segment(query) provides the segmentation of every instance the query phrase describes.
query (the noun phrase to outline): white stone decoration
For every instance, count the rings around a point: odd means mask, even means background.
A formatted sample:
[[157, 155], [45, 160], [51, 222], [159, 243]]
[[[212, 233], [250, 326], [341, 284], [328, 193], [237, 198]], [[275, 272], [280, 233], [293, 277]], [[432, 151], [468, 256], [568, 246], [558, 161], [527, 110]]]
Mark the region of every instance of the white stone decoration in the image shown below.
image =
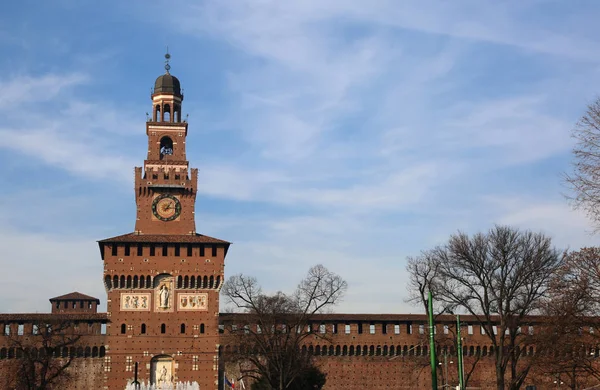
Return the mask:
[[151, 297], [151, 293], [137, 293], [133, 294], [129, 293], [120, 293], [120, 307], [121, 311], [150, 311]]
[[178, 311], [208, 311], [208, 293], [178, 293], [177, 297], [178, 307]]

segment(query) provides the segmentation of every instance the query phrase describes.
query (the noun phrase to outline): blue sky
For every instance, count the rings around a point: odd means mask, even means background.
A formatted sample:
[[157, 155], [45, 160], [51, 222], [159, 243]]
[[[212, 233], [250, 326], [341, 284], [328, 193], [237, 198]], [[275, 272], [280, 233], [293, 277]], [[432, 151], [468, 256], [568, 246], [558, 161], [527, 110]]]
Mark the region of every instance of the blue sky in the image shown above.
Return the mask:
[[172, 53], [171, 72], [181, 80], [185, 95], [183, 113], [189, 113], [188, 159], [200, 172], [197, 206], [197, 231], [234, 242], [226, 262], [226, 275], [240, 272], [257, 276], [267, 290], [290, 290], [312, 265], [321, 263], [346, 278], [350, 289], [338, 312], [418, 312], [420, 308], [407, 305], [405, 258], [441, 243], [459, 229], [472, 234], [498, 223], [546, 232], [560, 249], [596, 245], [589, 221], [565, 202], [561, 175], [570, 165], [571, 127], [600, 90], [600, 47], [596, 26], [600, 5], [594, 1], [364, 1], [337, 0], [269, 1], [221, 0], [209, 2], [142, 2], [24, 1], [5, 4], [0, 19], [0, 157], [3, 168], [0, 172], [0, 244], [2, 248], [0, 281], [11, 298], [0, 301], [0, 311], [48, 311], [48, 298], [75, 290], [106, 300], [101, 278], [103, 266], [95, 241], [134, 230], [133, 167], [141, 165], [145, 156], [145, 113], [151, 111], [150, 90], [156, 77], [163, 73], [165, 46]]

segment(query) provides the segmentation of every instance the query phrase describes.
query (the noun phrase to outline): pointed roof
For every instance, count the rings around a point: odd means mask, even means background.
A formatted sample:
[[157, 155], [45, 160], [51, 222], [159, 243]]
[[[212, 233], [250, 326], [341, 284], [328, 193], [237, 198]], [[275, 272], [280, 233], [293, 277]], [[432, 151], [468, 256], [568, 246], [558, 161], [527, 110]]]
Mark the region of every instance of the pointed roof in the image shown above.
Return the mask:
[[96, 301], [97, 305], [101, 301], [97, 298], [77, 292], [73, 292], [64, 295], [52, 298], [49, 299], [50, 302], [56, 301], [75, 300], [89, 300]]

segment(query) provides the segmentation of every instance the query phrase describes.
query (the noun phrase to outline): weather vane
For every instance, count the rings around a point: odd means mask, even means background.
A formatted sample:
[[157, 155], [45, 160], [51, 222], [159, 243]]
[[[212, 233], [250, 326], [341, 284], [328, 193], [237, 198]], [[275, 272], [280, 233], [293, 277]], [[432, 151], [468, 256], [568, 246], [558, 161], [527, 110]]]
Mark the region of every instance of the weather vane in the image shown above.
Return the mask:
[[167, 47], [167, 51], [165, 55], [165, 60], [166, 58], [165, 65], [166, 72], [168, 75], [170, 68], [169, 61], [171, 57], [169, 53], [168, 52], [168, 45]]

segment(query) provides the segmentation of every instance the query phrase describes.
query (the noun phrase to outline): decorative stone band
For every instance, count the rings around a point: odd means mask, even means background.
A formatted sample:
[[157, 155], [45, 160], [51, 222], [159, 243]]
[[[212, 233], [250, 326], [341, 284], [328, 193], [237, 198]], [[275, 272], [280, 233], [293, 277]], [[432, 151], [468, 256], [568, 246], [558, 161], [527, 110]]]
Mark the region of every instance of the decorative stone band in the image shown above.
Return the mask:
[[139, 293], [135, 294], [125, 293], [120, 293], [120, 303], [121, 311], [150, 311], [151, 293]]
[[178, 301], [178, 311], [208, 311], [208, 293], [178, 293], [177, 297]]

